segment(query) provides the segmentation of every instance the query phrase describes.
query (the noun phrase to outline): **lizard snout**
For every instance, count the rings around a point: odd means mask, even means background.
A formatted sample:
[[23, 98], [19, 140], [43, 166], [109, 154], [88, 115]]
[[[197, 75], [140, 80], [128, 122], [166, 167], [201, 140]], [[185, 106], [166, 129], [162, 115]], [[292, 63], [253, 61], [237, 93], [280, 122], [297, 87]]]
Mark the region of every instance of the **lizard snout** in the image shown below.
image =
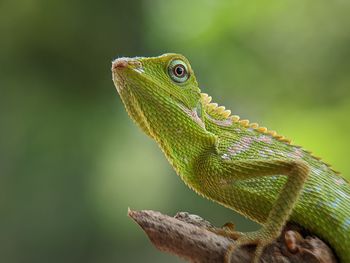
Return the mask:
[[112, 62], [112, 71], [115, 72], [129, 68], [138, 71], [139, 73], [143, 72], [143, 70], [142, 63], [136, 59], [135, 58], [131, 58], [124, 57], [116, 59]]
[[115, 60], [112, 62], [112, 71], [120, 70], [125, 68], [128, 67], [128, 61], [124, 58], [120, 58]]

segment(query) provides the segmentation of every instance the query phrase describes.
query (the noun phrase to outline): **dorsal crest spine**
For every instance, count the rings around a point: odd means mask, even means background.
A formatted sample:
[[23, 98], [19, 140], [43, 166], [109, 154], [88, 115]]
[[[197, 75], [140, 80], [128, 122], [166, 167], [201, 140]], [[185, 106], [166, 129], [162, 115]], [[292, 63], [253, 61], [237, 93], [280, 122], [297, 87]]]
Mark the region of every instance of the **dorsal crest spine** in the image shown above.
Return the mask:
[[276, 131], [270, 130], [269, 130], [265, 127], [260, 127], [258, 123], [250, 123], [249, 120], [244, 119], [242, 121], [238, 115], [231, 115], [231, 111], [230, 110], [226, 110], [224, 106], [220, 106], [216, 103], [212, 103], [212, 97], [205, 93], [201, 93], [202, 102], [206, 112], [220, 119], [229, 119], [234, 123], [238, 123], [243, 127], [247, 128], [251, 128], [261, 133], [269, 135], [278, 140], [282, 142], [284, 142], [290, 144], [291, 141], [283, 136], [279, 135]]
[[[238, 115], [231, 115], [231, 110], [226, 110], [224, 106], [220, 106], [216, 103], [212, 103], [212, 97], [205, 93], [201, 93], [201, 97], [203, 104], [203, 106], [206, 112], [214, 117], [218, 118], [222, 120], [228, 119], [232, 121], [232, 123], [237, 123], [245, 128], [250, 128], [255, 130], [260, 133], [270, 136], [279, 141], [284, 143], [291, 144], [291, 140], [288, 139], [283, 136], [278, 134], [275, 130], [269, 130], [265, 127], [260, 127], [258, 123], [251, 123], [246, 119], [241, 120]], [[302, 149], [307, 153], [316, 159], [323, 162], [327, 166], [331, 168], [331, 165], [322, 161], [321, 158], [316, 156], [312, 152]], [[303, 147], [296, 145], [292, 145], [301, 149]], [[337, 174], [341, 174], [333, 169], [331, 170]]]

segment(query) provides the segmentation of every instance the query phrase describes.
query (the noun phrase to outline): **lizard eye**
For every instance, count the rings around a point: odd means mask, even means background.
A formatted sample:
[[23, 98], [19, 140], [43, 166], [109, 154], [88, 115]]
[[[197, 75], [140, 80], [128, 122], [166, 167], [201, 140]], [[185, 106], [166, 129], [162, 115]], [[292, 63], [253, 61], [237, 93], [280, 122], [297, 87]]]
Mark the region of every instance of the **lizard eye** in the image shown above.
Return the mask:
[[189, 77], [187, 66], [183, 61], [179, 60], [175, 60], [171, 61], [168, 67], [168, 73], [170, 77], [174, 82], [181, 83], [185, 82]]

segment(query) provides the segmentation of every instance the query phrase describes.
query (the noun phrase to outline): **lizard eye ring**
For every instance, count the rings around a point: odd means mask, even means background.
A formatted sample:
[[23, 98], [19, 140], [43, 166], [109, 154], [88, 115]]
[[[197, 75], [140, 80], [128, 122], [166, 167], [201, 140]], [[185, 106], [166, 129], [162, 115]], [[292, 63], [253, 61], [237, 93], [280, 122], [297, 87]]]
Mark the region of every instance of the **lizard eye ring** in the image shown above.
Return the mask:
[[171, 61], [168, 67], [168, 74], [173, 81], [177, 83], [183, 83], [188, 80], [189, 76], [187, 65], [181, 60], [176, 59], [172, 61]]

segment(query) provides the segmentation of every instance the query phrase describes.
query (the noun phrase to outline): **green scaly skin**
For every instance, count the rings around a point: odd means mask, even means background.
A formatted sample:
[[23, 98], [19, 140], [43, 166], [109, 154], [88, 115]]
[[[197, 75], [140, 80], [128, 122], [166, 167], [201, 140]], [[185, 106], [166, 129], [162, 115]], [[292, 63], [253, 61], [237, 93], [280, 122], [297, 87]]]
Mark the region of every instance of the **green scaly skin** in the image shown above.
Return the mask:
[[[257, 244], [254, 262], [258, 262], [265, 246], [278, 237], [283, 227], [287, 221], [295, 222], [317, 235], [330, 244], [342, 263], [350, 262], [350, 184], [318, 158], [300, 147], [292, 145], [285, 138], [245, 120], [239, 120], [239, 116], [233, 116], [223, 107], [219, 107], [214, 103], [210, 103], [211, 97], [201, 92], [188, 60], [180, 54], [165, 54], [158, 57], [119, 58], [112, 63], [113, 80], [129, 115], [144, 132], [156, 141], [177, 173], [188, 186], [201, 195], [236, 211], [261, 224], [262, 228], [258, 231], [241, 235], [227, 253], [226, 259], [230, 260], [231, 254], [237, 246], [248, 244]], [[177, 71], [180, 66], [185, 71]]]

